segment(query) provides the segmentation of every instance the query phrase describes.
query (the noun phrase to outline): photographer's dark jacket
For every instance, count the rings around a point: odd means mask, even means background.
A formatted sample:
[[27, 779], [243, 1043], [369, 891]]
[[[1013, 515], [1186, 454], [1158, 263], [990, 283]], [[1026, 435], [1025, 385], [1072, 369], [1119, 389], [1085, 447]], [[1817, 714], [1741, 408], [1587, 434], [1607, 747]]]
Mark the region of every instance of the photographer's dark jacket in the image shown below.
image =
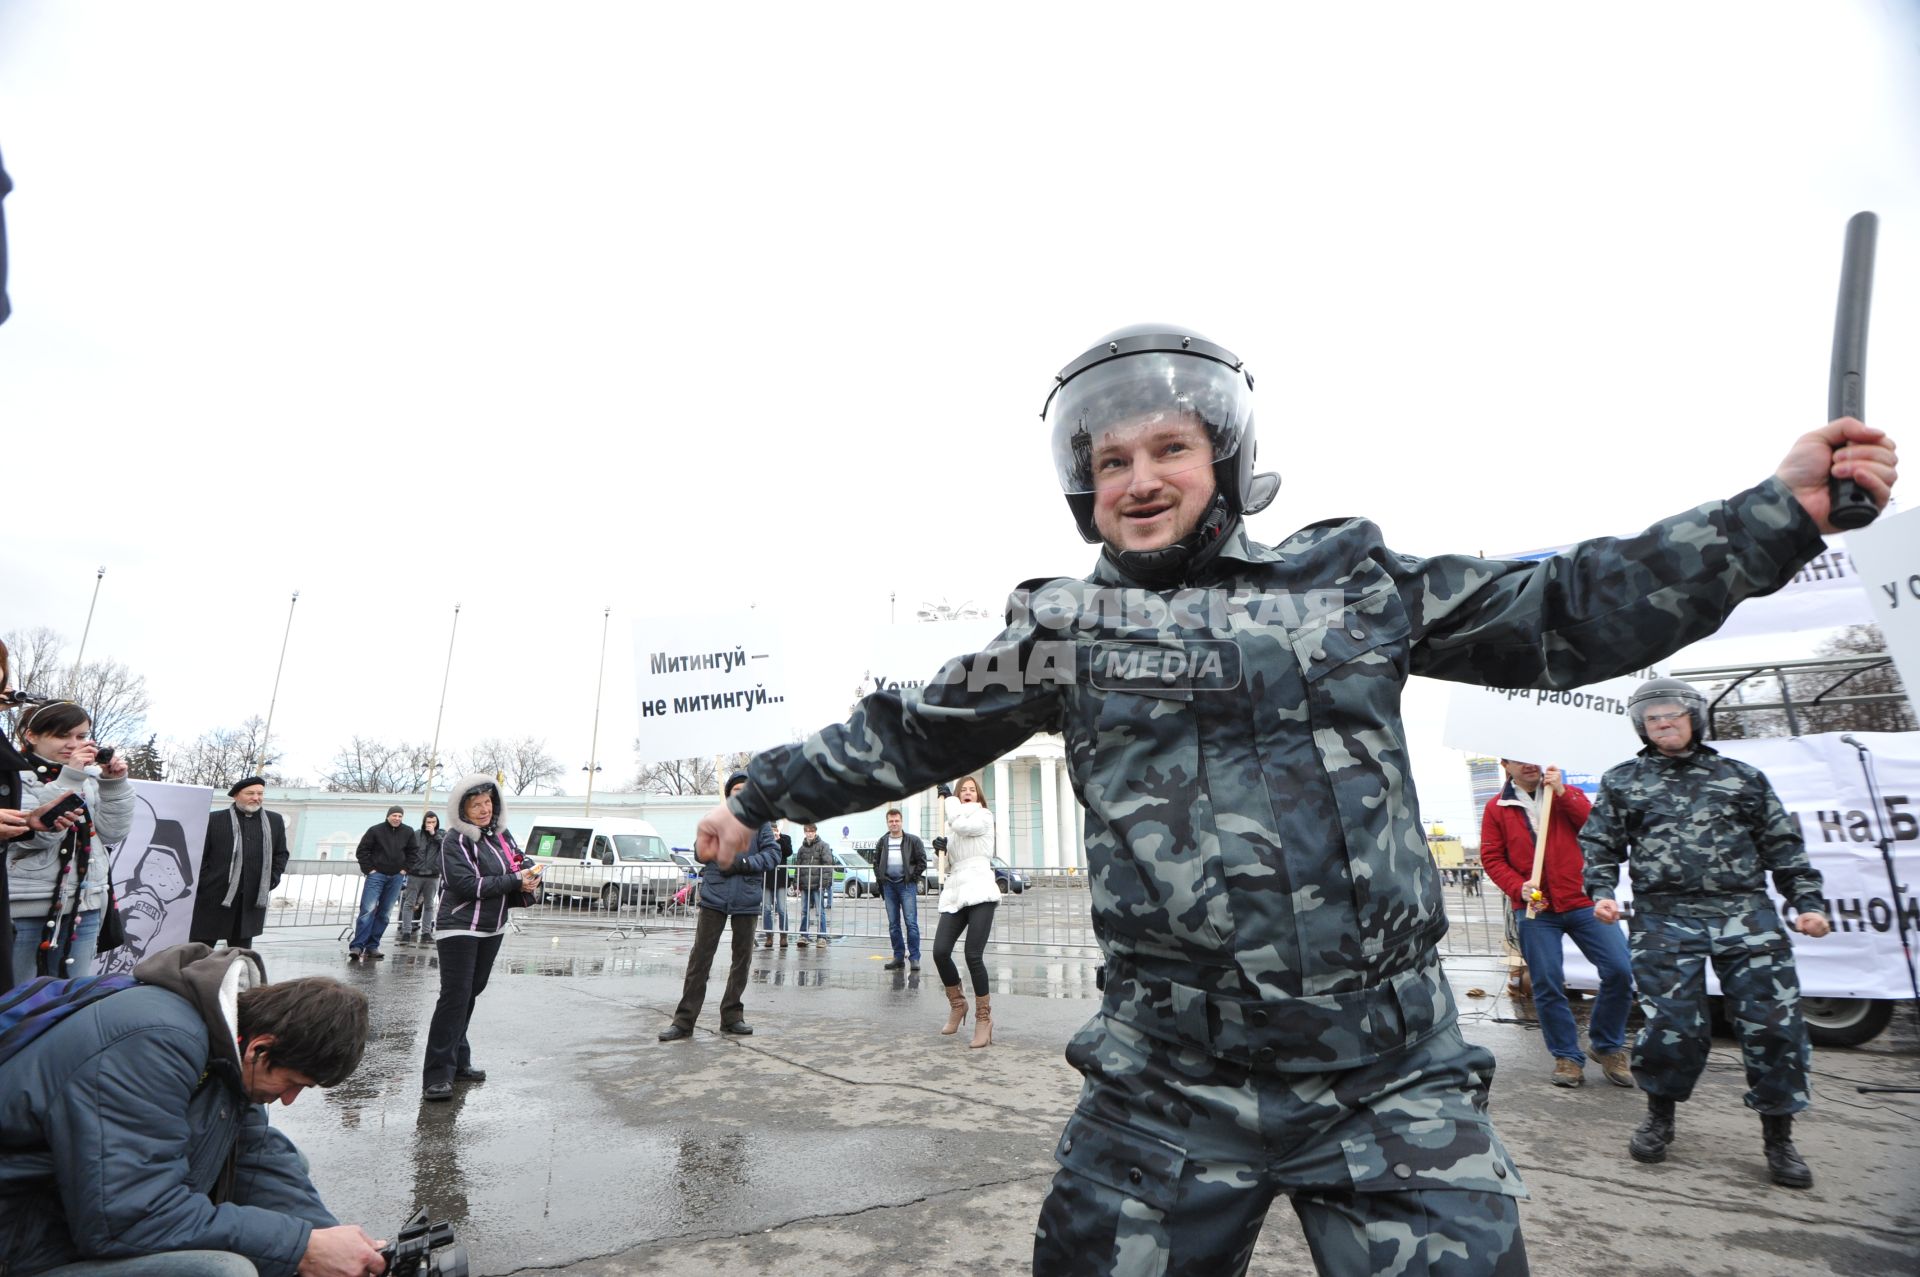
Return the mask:
[[[204, 841], [200, 876], [195, 887], [190, 935], [209, 941], [234, 935], [237, 914], [240, 934], [255, 937], [265, 928], [266, 907], [259, 903], [260, 876], [267, 874], [269, 890], [278, 886], [290, 857], [283, 816], [264, 809], [255, 816], [238, 813], [242, 837], [242, 882], [230, 906], [226, 904], [233, 859], [233, 810], [214, 812], [209, 819]], [[270, 856], [263, 844], [270, 839]]]
[[[226, 1251], [244, 1255], [267, 1277], [294, 1277], [312, 1231], [338, 1223], [321, 1202], [291, 1141], [268, 1125], [265, 1107], [250, 1101], [242, 1089], [233, 998], [241, 988], [265, 979], [256, 957], [241, 951], [209, 956], [206, 946], [190, 944], [159, 951], [134, 968], [137, 985], [75, 1010], [0, 1066], [0, 1270], [20, 1276], [89, 1258], [113, 1259], [184, 1250]], [[230, 1186], [217, 1193], [232, 1158]]]
[[[29, 764], [27, 759], [0, 733], [0, 808], [21, 811], [21, 786], [18, 773]], [[8, 876], [4, 870], [6, 841], [0, 839], [0, 918], [10, 918]], [[12, 949], [10, 945], [0, 945], [0, 991], [13, 987]], [[4, 174], [0, 172], [0, 196], [5, 193]], [[4, 318], [3, 302], [0, 302], [0, 318]]]
[[[490, 774], [475, 773], [457, 782], [440, 854], [442, 886], [434, 933], [439, 940], [462, 936], [490, 937], [504, 929], [508, 909], [532, 902], [524, 893], [518, 873], [527, 860], [504, 825], [504, 800]], [[470, 794], [489, 789], [494, 797], [494, 823], [483, 831], [460, 814]]]
[[780, 851], [777, 838], [770, 823], [763, 823], [757, 828], [752, 848], [737, 857], [731, 869], [722, 871], [714, 861], [703, 864], [699, 903], [701, 907], [729, 914], [757, 914], [762, 910], [764, 876], [780, 865]]
[[1008, 626], [982, 653], [952, 660], [920, 691], [881, 690], [862, 699], [847, 722], [755, 756], [728, 806], [749, 827], [778, 816], [805, 823], [872, 808], [990, 763], [1041, 731], [1063, 732], [1074, 792], [1083, 805], [1094, 930], [1109, 961], [1103, 1017], [1178, 1046], [1285, 1072], [1317, 1073], [1365, 1065], [1447, 1029], [1457, 1015], [1435, 951], [1448, 926], [1437, 873], [1420, 819], [1400, 707], [1411, 674], [1500, 688], [1568, 689], [1633, 672], [1713, 632], [1739, 601], [1778, 589], [1825, 543], [1786, 485], [1772, 478], [1727, 500], [1706, 503], [1628, 538], [1589, 540], [1536, 563], [1393, 553], [1375, 524], [1356, 518], [1314, 524], [1269, 547], [1236, 526], [1180, 587], [1147, 588], [1103, 555], [1089, 579], [1039, 581], [1013, 599]]
[[391, 875], [405, 873], [414, 838], [414, 830], [404, 824], [393, 826], [384, 820], [366, 830], [356, 849], [356, 858], [364, 876], [376, 872]]

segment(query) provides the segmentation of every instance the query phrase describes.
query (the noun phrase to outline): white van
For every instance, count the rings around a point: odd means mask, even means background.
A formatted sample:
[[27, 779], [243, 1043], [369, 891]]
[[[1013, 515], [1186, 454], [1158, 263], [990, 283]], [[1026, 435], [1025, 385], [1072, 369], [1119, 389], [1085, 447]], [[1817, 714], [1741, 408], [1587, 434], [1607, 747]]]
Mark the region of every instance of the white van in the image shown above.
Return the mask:
[[672, 858], [667, 843], [648, 822], [627, 818], [550, 819], [534, 826], [526, 841], [526, 852], [544, 867], [542, 881], [545, 899], [556, 902], [574, 901], [587, 906], [595, 904], [610, 910], [625, 906], [655, 909], [669, 899], [683, 881], [680, 867]]

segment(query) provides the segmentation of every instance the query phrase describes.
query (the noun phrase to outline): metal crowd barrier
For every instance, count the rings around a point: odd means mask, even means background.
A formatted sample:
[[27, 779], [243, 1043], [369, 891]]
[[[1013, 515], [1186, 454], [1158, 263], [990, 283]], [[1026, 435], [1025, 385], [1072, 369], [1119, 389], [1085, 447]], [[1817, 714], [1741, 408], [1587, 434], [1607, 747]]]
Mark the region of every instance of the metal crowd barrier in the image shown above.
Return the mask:
[[[548, 866], [539, 902], [508, 915], [516, 931], [550, 934], [574, 930], [601, 933], [611, 940], [654, 933], [693, 932], [697, 918], [697, 883], [676, 865]], [[1092, 931], [1088, 876], [1083, 869], [1017, 869], [1021, 887], [1001, 894], [989, 949], [1031, 955], [1091, 956], [1098, 951]], [[352, 861], [292, 861], [269, 906], [268, 927], [350, 926], [357, 915], [362, 876]], [[1507, 904], [1499, 890], [1473, 870], [1454, 870], [1443, 876], [1441, 890], [1451, 929], [1440, 947], [1444, 957], [1503, 957], [1509, 925]], [[850, 896], [845, 882], [835, 885], [824, 928], [811, 916], [805, 938], [812, 944], [823, 929], [830, 942], [888, 948], [890, 941], [884, 900], [861, 883]], [[928, 961], [939, 920], [937, 891], [916, 897], [924, 961]], [[775, 929], [793, 941], [800, 939], [802, 897], [791, 887], [783, 894], [787, 925]]]

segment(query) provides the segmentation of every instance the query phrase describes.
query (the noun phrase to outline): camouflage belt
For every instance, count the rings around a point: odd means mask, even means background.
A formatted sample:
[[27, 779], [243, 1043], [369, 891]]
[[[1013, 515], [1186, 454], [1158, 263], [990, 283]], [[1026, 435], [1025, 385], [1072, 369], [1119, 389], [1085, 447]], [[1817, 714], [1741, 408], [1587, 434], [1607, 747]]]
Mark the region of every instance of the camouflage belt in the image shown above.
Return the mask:
[[1364, 1065], [1419, 1041], [1455, 1022], [1456, 1007], [1436, 956], [1427, 951], [1411, 965], [1366, 988], [1345, 993], [1266, 1000], [1233, 999], [1140, 972], [1134, 962], [1110, 959], [1105, 981], [1104, 1014], [1151, 1036], [1262, 1070], [1284, 1073], [1326, 1072]]
[[1728, 917], [1761, 910], [1774, 910], [1774, 904], [1765, 891], [1737, 894], [1645, 893], [1634, 896], [1633, 906], [1636, 911], [1683, 916]]

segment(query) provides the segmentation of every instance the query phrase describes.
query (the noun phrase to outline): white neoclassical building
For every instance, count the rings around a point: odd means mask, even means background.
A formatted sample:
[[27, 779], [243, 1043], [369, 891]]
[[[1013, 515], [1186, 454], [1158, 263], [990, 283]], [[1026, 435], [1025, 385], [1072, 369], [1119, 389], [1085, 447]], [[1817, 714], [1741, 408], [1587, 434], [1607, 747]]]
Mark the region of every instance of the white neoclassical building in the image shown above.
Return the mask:
[[[1085, 868], [1084, 812], [1074, 795], [1067, 769], [1063, 739], [1057, 734], [1040, 734], [1029, 739], [1017, 750], [990, 765], [982, 775], [986, 801], [996, 820], [995, 852], [1013, 866], [1037, 868]], [[906, 827], [928, 839], [938, 833], [940, 816], [934, 796], [930, 793], [907, 798], [900, 804]]]

